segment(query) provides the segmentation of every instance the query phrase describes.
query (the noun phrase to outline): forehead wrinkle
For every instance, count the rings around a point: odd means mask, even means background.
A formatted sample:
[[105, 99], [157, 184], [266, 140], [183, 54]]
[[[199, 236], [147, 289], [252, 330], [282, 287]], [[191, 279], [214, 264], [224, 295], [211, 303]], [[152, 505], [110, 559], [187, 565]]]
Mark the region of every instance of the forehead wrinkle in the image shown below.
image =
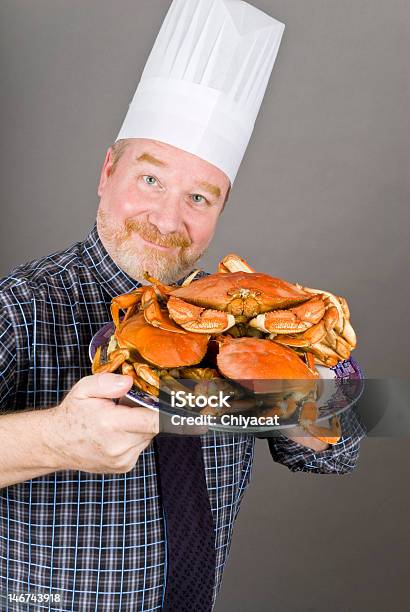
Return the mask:
[[221, 195], [221, 191], [219, 187], [213, 184], [209, 183], [205, 181], [203, 181], [199, 183], [199, 187], [203, 188], [216, 197], [218, 197]]
[[146, 153], [141, 154], [135, 161], [138, 162], [147, 162], [153, 165], [161, 167], [167, 167], [168, 165], [167, 163], [155, 157], [149, 153], [144, 152]]

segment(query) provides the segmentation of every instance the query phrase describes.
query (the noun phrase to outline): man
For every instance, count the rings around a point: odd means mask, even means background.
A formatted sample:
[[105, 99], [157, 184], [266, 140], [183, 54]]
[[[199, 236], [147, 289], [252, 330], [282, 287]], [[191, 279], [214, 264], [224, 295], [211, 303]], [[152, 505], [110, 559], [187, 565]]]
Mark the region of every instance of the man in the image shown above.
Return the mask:
[[[116, 143], [107, 151], [98, 189], [100, 200], [96, 224], [85, 240], [65, 250], [19, 267], [0, 283], [0, 583], [3, 608], [19, 610], [19, 596], [29, 595], [32, 609], [87, 610], [210, 610], [217, 594], [230, 545], [233, 525], [251, 473], [254, 442], [253, 436], [208, 433], [187, 441], [186, 448], [201, 470], [185, 469], [185, 477], [198, 479], [198, 491], [192, 483], [190, 494], [200, 513], [208, 503], [211, 528], [195, 524], [198, 548], [206, 538], [212, 545], [212, 568], [203, 567], [203, 576], [212, 576], [211, 590], [198, 580], [197, 593], [185, 592], [184, 579], [173, 570], [184, 565], [175, 555], [173, 521], [195, 520], [195, 516], [175, 516], [167, 491], [166, 468], [173, 461], [172, 446], [162, 447], [157, 415], [145, 408], [131, 408], [116, 402], [132, 387], [130, 377], [112, 374], [90, 375], [88, 348], [90, 339], [110, 317], [109, 308], [112, 297], [138, 287], [145, 270], [169, 283], [187, 275], [210, 243], [249, 137], [249, 129], [238, 135], [230, 124], [240, 117], [231, 99], [215, 103], [211, 120], [196, 79], [189, 94], [192, 103], [184, 107], [187, 67], [179, 81], [173, 75], [151, 76], [157, 65], [163, 70], [165, 58], [171, 62], [170, 71], [178, 69], [178, 60], [194, 57], [193, 50], [169, 60], [173, 42], [194, 45], [198, 54], [198, 37], [187, 35], [192, 27], [219, 21], [220, 28], [212, 28], [225, 44], [222, 26], [253, 24], [257, 37], [246, 44], [258, 49], [260, 32], [279, 23], [241, 2], [215, 2], [213, 17], [206, 1], [176, 0], [171, 7], [136, 94]], [[273, 458], [293, 470], [340, 474], [354, 469], [362, 430], [352, 414], [342, 418], [343, 437], [339, 443], [331, 447], [313, 438], [272, 438], [269, 443]], [[264, 54], [256, 64], [270, 74], [283, 29], [278, 27], [269, 65]], [[209, 52], [205, 62], [199, 56], [202, 76], [219, 62]], [[188, 531], [179, 538], [181, 550], [190, 553], [185, 541], [196, 536]], [[216, 138], [223, 118], [223, 134], [233, 131], [230, 142]], [[249, 108], [246, 120], [253, 125], [256, 108]], [[190, 130], [177, 127], [183, 113]], [[170, 103], [157, 106], [159, 94]], [[253, 105], [260, 106], [260, 90]], [[202, 139], [192, 138], [196, 128]], [[228, 101], [233, 115], [227, 115]], [[181, 34], [181, 23], [188, 29]]]

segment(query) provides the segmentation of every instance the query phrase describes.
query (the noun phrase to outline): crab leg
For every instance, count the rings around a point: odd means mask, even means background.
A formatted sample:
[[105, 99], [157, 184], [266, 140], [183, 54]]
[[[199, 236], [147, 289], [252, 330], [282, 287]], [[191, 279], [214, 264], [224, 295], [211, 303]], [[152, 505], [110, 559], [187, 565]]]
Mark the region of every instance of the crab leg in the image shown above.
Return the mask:
[[351, 347], [348, 343], [343, 337], [338, 335], [332, 330], [326, 333], [325, 339], [328, 345], [339, 355], [340, 355], [341, 359], [348, 359], [351, 351]]
[[143, 293], [141, 303], [146, 321], [153, 326], [168, 331], [185, 334], [184, 330], [179, 328], [166, 320], [162, 313], [155, 291], [152, 287], [147, 287]]
[[293, 335], [283, 334], [279, 335], [271, 334], [269, 338], [280, 344], [291, 347], [302, 348], [310, 348], [325, 338], [327, 331], [324, 322], [320, 321], [319, 323], [310, 327], [307, 331], [297, 335]]
[[[332, 331], [337, 321], [337, 310], [327, 297], [324, 301], [325, 309], [324, 315], [320, 322], [313, 325], [305, 332], [298, 334], [286, 334], [276, 335], [272, 333], [269, 338], [280, 344], [290, 347], [299, 348], [310, 351], [321, 360], [318, 362], [329, 367], [334, 365], [342, 359], [347, 358], [343, 355], [350, 355], [350, 351], [342, 339], [338, 337]], [[337, 354], [335, 347], [340, 347], [342, 355]], [[332, 347], [327, 345], [326, 339], [331, 342]]]
[[196, 269], [187, 277], [181, 285], [181, 287], [184, 287], [190, 284], [194, 279], [202, 270], [200, 269]]
[[352, 326], [350, 323], [350, 314], [347, 302], [344, 298], [340, 296], [338, 297], [331, 293], [323, 290], [314, 289], [306, 287], [300, 287], [308, 293], [313, 293], [317, 294], [320, 293], [327, 296], [338, 312], [338, 319], [336, 324], [334, 327], [335, 331], [345, 339], [351, 347], [351, 349], [355, 349], [357, 341], [356, 335]]
[[338, 324], [335, 328], [338, 333], [346, 340], [353, 350], [356, 346], [357, 342], [356, 335], [352, 326], [350, 323], [350, 314], [347, 302], [344, 297], [338, 296], [338, 299], [340, 303], [344, 317], [343, 318], [343, 325], [341, 326]]
[[101, 347], [98, 347], [93, 360], [92, 367], [92, 374], [105, 372], [114, 373], [130, 356], [130, 352], [126, 349], [118, 349], [111, 352], [107, 363], [103, 364], [100, 363], [101, 355]]
[[303, 352], [303, 357], [305, 361], [307, 366], [312, 373], [319, 376], [317, 371], [315, 368], [315, 359], [314, 355], [310, 352]]
[[235, 316], [221, 311], [199, 307], [188, 303], [181, 299], [171, 296], [168, 301], [167, 305], [170, 316], [175, 322], [188, 331], [199, 333], [222, 333], [235, 325]]
[[218, 273], [229, 273], [241, 271], [251, 273], [257, 272], [246, 261], [234, 253], [230, 253], [224, 257], [221, 261], [218, 266]]
[[130, 357], [130, 353], [128, 349], [116, 349], [110, 353], [108, 362], [104, 364], [100, 364], [101, 354], [101, 347], [98, 347], [93, 361], [92, 370], [93, 374], [98, 373], [107, 372], [112, 373], [121, 367], [122, 374], [131, 376], [136, 386], [144, 391], [158, 396], [159, 380], [158, 375], [146, 364], [136, 362], [132, 364], [126, 362]]
[[149, 384], [143, 377], [138, 376], [132, 364], [128, 363], [124, 363], [122, 366], [122, 373], [125, 375], [130, 375], [133, 379], [133, 384], [138, 388], [144, 392], [157, 396], [160, 394], [157, 387]]
[[342, 360], [349, 358], [351, 350], [350, 346], [342, 337], [337, 335], [333, 330], [327, 331], [322, 322], [296, 337], [286, 335], [276, 336], [272, 333], [270, 338], [279, 343], [290, 347], [301, 348], [310, 351], [316, 358], [317, 362], [328, 367], [332, 367]]
[[287, 346], [290, 348], [302, 348], [302, 349], [312, 353], [315, 359], [315, 363], [328, 367], [332, 367], [345, 358], [340, 355], [328, 345], [318, 339], [318, 338], [323, 339], [327, 336], [321, 330], [322, 323], [318, 324], [319, 328], [315, 330], [311, 329], [315, 335], [309, 338], [303, 337], [307, 335], [302, 333], [302, 337], [293, 337], [286, 335], [276, 336], [273, 334], [269, 338], [280, 344]]
[[132, 364], [137, 375], [144, 380], [149, 384], [157, 388], [159, 387], [160, 382], [160, 378], [158, 374], [148, 365], [143, 363], [134, 362]]
[[315, 362], [319, 364], [324, 365], [327, 367], [332, 367], [336, 365], [341, 359], [341, 357], [327, 345], [321, 342], [318, 342], [313, 346], [308, 349], [315, 357]]
[[135, 385], [141, 390], [150, 394], [158, 396], [159, 392], [159, 375], [146, 364], [135, 362], [133, 363], [124, 363], [122, 366], [122, 373], [131, 376]]
[[[130, 293], [117, 296], [111, 301], [111, 313], [116, 329], [121, 330], [128, 319], [134, 314], [139, 303], [144, 311], [145, 320], [153, 326], [178, 333], [185, 333], [176, 327], [171, 325], [163, 318], [154, 288], [149, 286], [144, 286]], [[119, 317], [121, 309], [127, 311], [121, 323]]]
[[[136, 307], [141, 301], [143, 293], [145, 288], [141, 287], [130, 293], [122, 294], [113, 298], [111, 304], [111, 313], [116, 329], [120, 329], [125, 322], [135, 311]], [[120, 326], [119, 314], [121, 310], [126, 310], [126, 314]]]
[[174, 291], [176, 287], [171, 287], [173, 286], [163, 284], [159, 280], [152, 276], [147, 272], [144, 273], [144, 278], [153, 285], [155, 286], [161, 296], [167, 296], [169, 295]]

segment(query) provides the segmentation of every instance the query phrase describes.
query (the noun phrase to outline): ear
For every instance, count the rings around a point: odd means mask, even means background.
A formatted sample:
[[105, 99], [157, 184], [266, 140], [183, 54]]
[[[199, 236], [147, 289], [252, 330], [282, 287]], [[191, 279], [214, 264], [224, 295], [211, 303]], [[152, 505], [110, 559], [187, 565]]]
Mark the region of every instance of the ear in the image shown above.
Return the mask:
[[113, 163], [112, 149], [110, 146], [107, 151], [101, 172], [100, 179], [98, 187], [98, 195], [101, 197], [104, 189], [106, 185], [112, 169]]

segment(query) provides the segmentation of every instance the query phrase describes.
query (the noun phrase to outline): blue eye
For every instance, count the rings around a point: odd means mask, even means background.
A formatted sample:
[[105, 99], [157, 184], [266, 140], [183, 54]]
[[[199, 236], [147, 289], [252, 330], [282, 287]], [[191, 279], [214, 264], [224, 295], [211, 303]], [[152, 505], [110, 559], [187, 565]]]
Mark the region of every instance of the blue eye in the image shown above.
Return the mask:
[[195, 203], [201, 203], [206, 201], [204, 197], [205, 196], [203, 196], [199, 194], [193, 194], [191, 197]]
[[143, 179], [148, 185], [154, 185], [157, 183], [157, 179], [154, 177], [150, 175], [145, 175], [144, 174]]

